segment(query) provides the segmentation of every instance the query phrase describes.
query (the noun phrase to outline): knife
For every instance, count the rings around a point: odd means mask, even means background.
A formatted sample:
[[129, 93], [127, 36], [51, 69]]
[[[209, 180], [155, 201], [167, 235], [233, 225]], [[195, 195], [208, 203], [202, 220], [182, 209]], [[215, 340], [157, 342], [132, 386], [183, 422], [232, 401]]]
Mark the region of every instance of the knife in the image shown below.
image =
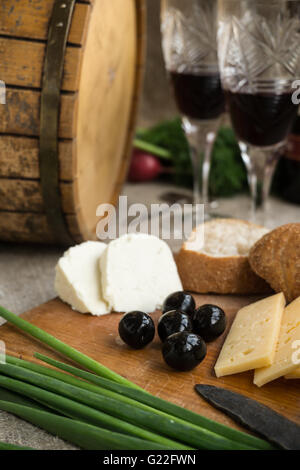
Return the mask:
[[226, 414], [239, 424], [259, 434], [264, 437], [272, 443], [286, 450], [300, 450], [300, 426], [274, 411], [270, 408], [254, 400], [237, 393], [219, 387], [208, 385], [195, 385], [196, 392], [209, 403]]

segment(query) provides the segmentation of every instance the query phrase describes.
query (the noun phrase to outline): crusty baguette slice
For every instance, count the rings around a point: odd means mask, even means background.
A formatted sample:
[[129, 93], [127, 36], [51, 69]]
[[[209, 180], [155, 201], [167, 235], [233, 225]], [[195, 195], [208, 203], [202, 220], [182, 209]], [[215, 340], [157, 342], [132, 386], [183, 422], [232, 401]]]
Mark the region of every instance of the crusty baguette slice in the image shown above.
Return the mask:
[[249, 258], [250, 264], [254, 271], [268, 282], [277, 293], [283, 291], [289, 303], [300, 296], [300, 223], [292, 223], [280, 227], [267, 234], [252, 247]]
[[[249, 265], [248, 254], [251, 247], [257, 240], [267, 233], [268, 229], [241, 220], [231, 219], [217, 219], [204, 224], [204, 245], [195, 249], [194, 236], [184, 244], [176, 259], [179, 273], [183, 284], [184, 289], [200, 293], [241, 294], [263, 294], [271, 292], [270, 286], [262, 279], [253, 272]], [[201, 231], [203, 227], [199, 226], [196, 230]]]

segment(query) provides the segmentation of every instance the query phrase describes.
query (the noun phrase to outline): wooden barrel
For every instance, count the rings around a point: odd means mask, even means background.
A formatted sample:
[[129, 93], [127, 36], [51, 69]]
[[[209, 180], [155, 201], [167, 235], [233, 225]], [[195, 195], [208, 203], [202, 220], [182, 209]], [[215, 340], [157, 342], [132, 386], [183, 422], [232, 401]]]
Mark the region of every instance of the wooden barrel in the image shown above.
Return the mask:
[[[115, 203], [125, 178], [128, 165], [137, 112], [137, 104], [140, 93], [144, 53], [144, 0], [6, 0], [0, 2], [0, 78], [6, 85], [6, 104], [0, 104], [0, 240], [23, 242], [63, 243], [68, 244], [96, 238], [97, 206], [102, 203]], [[58, 104], [56, 97], [59, 92]]]

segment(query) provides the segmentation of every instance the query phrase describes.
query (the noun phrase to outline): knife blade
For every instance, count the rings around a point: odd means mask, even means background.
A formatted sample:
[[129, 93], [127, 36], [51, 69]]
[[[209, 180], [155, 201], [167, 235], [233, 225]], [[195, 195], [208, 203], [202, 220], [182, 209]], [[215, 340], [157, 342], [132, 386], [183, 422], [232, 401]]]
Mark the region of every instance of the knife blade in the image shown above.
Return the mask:
[[211, 385], [200, 384], [195, 386], [195, 390], [199, 395], [216, 408], [222, 411], [239, 424], [240, 424], [270, 441], [272, 443], [286, 450], [300, 450], [300, 426], [281, 415], [270, 408], [254, 400], [235, 392]]

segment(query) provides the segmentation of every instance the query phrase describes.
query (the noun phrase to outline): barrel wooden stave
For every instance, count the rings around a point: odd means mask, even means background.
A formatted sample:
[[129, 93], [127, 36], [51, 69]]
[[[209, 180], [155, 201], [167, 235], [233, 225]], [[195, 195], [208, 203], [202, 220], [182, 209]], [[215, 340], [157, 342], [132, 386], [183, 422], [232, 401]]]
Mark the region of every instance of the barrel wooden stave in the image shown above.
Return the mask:
[[[30, 40], [36, 40], [47, 41], [48, 25], [54, 4], [54, 0], [2, 0], [0, 3], [0, 34], [20, 38], [26, 38]], [[69, 44], [83, 45], [87, 31], [89, 15], [91, 10], [90, 1], [83, 3], [76, 3], [68, 40]]]
[[[43, 63], [46, 45], [44, 43], [25, 41], [9, 38], [0, 37], [1, 74], [1, 79], [5, 82], [7, 86], [17, 86], [27, 88], [42, 88]], [[77, 91], [79, 86], [79, 77], [82, 48], [76, 47], [67, 47], [66, 51], [62, 88], [63, 91]]]
[[[112, 8], [110, 0], [96, 0], [92, 2], [76, 2], [66, 52], [62, 87], [59, 132], [59, 173], [62, 207], [69, 231], [76, 242], [95, 237], [96, 219], [95, 209], [98, 202], [115, 202], [121, 188], [128, 166], [128, 159], [122, 152], [122, 147], [129, 154], [140, 87], [143, 50], [142, 0], [115, 0]], [[7, 105], [0, 107], [0, 237], [3, 240], [51, 243], [56, 240], [47, 224], [39, 177], [40, 90], [42, 83], [43, 59], [45, 52], [48, 25], [54, 0], [7, 0], [6, 5], [0, 3], [0, 45], [0, 61], [3, 56], [3, 78], [7, 86]], [[103, 162], [97, 158], [91, 176], [93, 180], [95, 170], [106, 185], [111, 174], [113, 180], [106, 193], [93, 195], [91, 209], [86, 219], [82, 205], [90, 204], [89, 190], [91, 184], [84, 183], [84, 198], [78, 196], [79, 181], [90, 162], [87, 157], [95, 155], [95, 150], [84, 159], [85, 147], [77, 143], [85, 141], [85, 135], [78, 138], [79, 128], [77, 114], [79, 97], [82, 93], [82, 81], [86, 81], [87, 74], [83, 72], [83, 56], [96, 39], [100, 50], [104, 43], [108, 54], [117, 37], [118, 49], [111, 62], [105, 60], [103, 64], [91, 61], [93, 73], [97, 67], [98, 78], [116, 69], [118, 83], [124, 82], [124, 88], [110, 86], [105, 92], [110, 98], [102, 100], [102, 107], [98, 103], [97, 112], [92, 113], [91, 124], [95, 131], [95, 123], [104, 111], [112, 109], [99, 125], [101, 140], [96, 136], [100, 153], [103, 148], [103, 143], [108, 137], [113, 141], [109, 145], [105, 142], [106, 154]], [[133, 44], [131, 32], [124, 29], [123, 16], [137, 36]], [[101, 127], [109, 120], [111, 130], [103, 133]], [[99, 23], [100, 33], [97, 26], [91, 34], [90, 24]], [[84, 130], [89, 140], [89, 126], [84, 122]], [[137, 60], [135, 73], [131, 66], [133, 59]], [[114, 123], [115, 118], [119, 119], [119, 133]], [[81, 113], [81, 123], [90, 117]], [[89, 98], [89, 106], [93, 107], [95, 100]], [[105, 19], [112, 23], [108, 28]], [[133, 4], [137, 11], [133, 15]], [[14, 5], [9, 10], [7, 4]], [[98, 185], [94, 179], [94, 189]], [[119, 101], [113, 98], [116, 93]], [[106, 167], [106, 173], [100, 170]]]
[[[39, 179], [39, 142], [37, 138], [5, 135], [0, 136], [0, 177], [2, 182], [6, 178], [29, 179]], [[59, 140], [60, 169], [59, 178], [63, 181], [73, 181], [75, 172], [74, 163], [75, 141], [69, 140]]]
[[[0, 211], [34, 212], [41, 213], [45, 212], [44, 202], [42, 196], [42, 190], [40, 180], [12, 179], [2, 179], [0, 186]], [[62, 198], [62, 206], [64, 214], [73, 214], [77, 211], [74, 205], [73, 188], [73, 182], [60, 182], [60, 190]]]
[[[0, 133], [5, 134], [12, 134], [32, 136], [38, 137], [40, 132], [40, 99], [41, 95], [40, 91], [25, 89], [16, 89], [7, 87], [6, 94], [6, 98], [7, 104], [0, 106]], [[78, 93], [62, 94], [61, 99], [60, 121], [59, 128], [59, 138], [68, 139], [76, 138], [76, 114]]]
[[[1, 239], [3, 241], [23, 243], [27, 242], [34, 243], [50, 244], [55, 243], [55, 229], [53, 233], [49, 228], [45, 214], [21, 212], [0, 212], [0, 217]], [[66, 221], [69, 229], [72, 234], [74, 241], [80, 243], [82, 240], [82, 236], [79, 229], [76, 217], [73, 215], [66, 215]]]
[[[139, 88], [137, 68], [139, 64], [134, 68], [130, 66], [136, 57], [140, 57], [140, 48], [143, 42], [143, 37], [139, 33], [137, 26], [140, 20], [140, 13], [141, 2], [117, 0], [102, 0], [102, 2], [95, 2], [87, 39], [87, 44], [88, 51], [83, 58], [78, 105], [77, 151], [77, 165], [79, 177], [75, 183], [75, 205], [78, 209], [78, 216], [80, 228], [85, 239], [96, 239], [96, 232], [97, 218], [96, 213], [97, 207], [101, 202], [114, 203], [120, 187], [123, 182], [128, 166], [128, 149], [123, 153], [128, 141], [131, 141], [134, 118], [131, 123], [131, 118], [136, 115], [135, 95], [139, 93]], [[97, 188], [97, 176], [101, 173], [101, 182], [96, 191], [90, 188]], [[98, 126], [89, 127], [89, 123], [98, 121]], [[93, 74], [88, 73], [95, 63]], [[95, 95], [100, 98], [94, 103]], [[97, 56], [99, 61], [97, 65]]]

